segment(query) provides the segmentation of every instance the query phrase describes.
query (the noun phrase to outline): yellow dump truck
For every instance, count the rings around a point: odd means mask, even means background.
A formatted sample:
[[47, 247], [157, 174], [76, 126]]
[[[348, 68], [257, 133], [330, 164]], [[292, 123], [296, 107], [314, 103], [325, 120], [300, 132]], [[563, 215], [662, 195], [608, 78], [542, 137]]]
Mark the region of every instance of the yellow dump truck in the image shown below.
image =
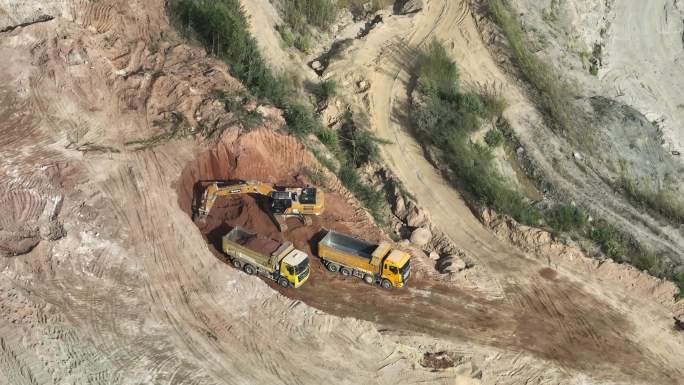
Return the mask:
[[410, 276], [410, 254], [394, 249], [388, 242], [383, 242], [378, 245], [333, 231], [329, 231], [326, 235], [318, 244], [318, 255], [329, 271], [334, 272], [340, 272], [344, 277], [353, 276], [363, 279], [368, 284], [378, 283], [384, 288], [403, 287]]
[[280, 242], [257, 234], [240, 227], [236, 227], [222, 237], [222, 250], [229, 258], [234, 267], [241, 270], [250, 275], [258, 274], [278, 282], [282, 287], [299, 287], [308, 279], [310, 270], [308, 254], [295, 248], [290, 241]]

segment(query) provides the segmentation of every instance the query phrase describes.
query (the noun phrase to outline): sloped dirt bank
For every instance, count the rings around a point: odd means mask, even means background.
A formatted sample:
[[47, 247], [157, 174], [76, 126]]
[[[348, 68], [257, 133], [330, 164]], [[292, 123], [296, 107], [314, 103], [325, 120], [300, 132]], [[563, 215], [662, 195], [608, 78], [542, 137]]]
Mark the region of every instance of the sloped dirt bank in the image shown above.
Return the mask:
[[[650, 351], [630, 338], [636, 326], [619, 310], [599, 296], [593, 288], [576, 281], [561, 270], [555, 271], [538, 261], [512, 255], [490, 263], [488, 267], [494, 276], [506, 273], [507, 279], [501, 282], [504, 297], [495, 298], [478, 291], [430, 279], [428, 271], [418, 268], [406, 289], [388, 291], [366, 285], [363, 281], [354, 278], [346, 279], [326, 271], [315, 256], [315, 244], [324, 229], [333, 229], [374, 241], [384, 236], [363, 210], [359, 208], [331, 174], [325, 186], [326, 204], [324, 214], [314, 219], [312, 226], [305, 226], [296, 219], [288, 220], [289, 231], [280, 234], [259, 199], [251, 196], [220, 198], [204, 224], [196, 223], [218, 259], [226, 262], [220, 250], [219, 238], [234, 226], [240, 225], [276, 239], [286, 239], [312, 255], [312, 273], [307, 284], [296, 290], [278, 288], [269, 281], [270, 286], [285, 295], [331, 314], [376, 322], [385, 330], [411, 334], [418, 333], [451, 340], [467, 340], [503, 349], [521, 351], [600, 378], [620, 378], [615, 369], [633, 378], [660, 376], [663, 381], [671, 381], [673, 374], [661, 371], [652, 359]], [[196, 181], [216, 179], [240, 180], [253, 179], [284, 185], [302, 186], [310, 183], [304, 170], [317, 167], [316, 160], [293, 138], [265, 128], [240, 135], [227, 135], [212, 149], [200, 155], [184, 169], [177, 186], [180, 207], [190, 216], [193, 198], [197, 196]], [[416, 261], [428, 258], [418, 250], [412, 250]]]

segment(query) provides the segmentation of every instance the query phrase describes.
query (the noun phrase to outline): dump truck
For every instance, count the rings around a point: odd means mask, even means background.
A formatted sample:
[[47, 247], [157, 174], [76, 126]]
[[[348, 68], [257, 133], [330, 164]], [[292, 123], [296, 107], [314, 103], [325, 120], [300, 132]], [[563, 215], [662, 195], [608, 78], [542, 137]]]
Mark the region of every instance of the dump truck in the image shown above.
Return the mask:
[[410, 254], [393, 248], [389, 242], [375, 244], [334, 231], [329, 231], [318, 244], [318, 255], [328, 270], [332, 272], [340, 272], [344, 277], [354, 276], [362, 279], [369, 284], [378, 284], [387, 289], [394, 287], [399, 288], [405, 285], [410, 275]]
[[299, 287], [308, 279], [310, 270], [308, 254], [295, 248], [291, 242], [279, 242], [270, 238], [257, 234], [238, 226], [222, 237], [222, 248], [234, 267], [242, 270], [249, 275], [257, 274], [273, 280], [283, 287]]

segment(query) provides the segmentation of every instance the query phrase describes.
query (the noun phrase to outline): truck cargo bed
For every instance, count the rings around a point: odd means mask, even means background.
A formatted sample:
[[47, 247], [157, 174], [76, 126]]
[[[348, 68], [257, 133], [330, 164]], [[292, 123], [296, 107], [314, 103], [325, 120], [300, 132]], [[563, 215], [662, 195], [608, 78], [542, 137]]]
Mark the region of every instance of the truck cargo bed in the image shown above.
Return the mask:
[[248, 249], [263, 255], [269, 256], [275, 252], [280, 247], [281, 243], [269, 238], [245, 231], [239, 228], [236, 228], [228, 234], [228, 239]]
[[359, 239], [344, 235], [330, 230], [327, 235], [321, 240], [320, 244], [337, 250], [346, 253], [362, 257], [371, 261], [373, 251], [377, 248], [378, 245], [372, 244]]

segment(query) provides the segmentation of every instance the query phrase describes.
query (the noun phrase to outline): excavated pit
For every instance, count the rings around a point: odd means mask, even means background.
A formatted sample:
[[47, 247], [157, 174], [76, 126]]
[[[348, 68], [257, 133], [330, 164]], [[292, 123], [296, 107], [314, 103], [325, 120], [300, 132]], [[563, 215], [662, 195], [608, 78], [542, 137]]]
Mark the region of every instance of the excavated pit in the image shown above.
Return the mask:
[[[607, 365], [614, 365], [618, 362], [631, 362], [636, 367], [643, 365], [644, 353], [622, 336], [631, 328], [622, 315], [609, 309], [584, 288], [575, 282], [532, 267], [515, 267], [515, 263], [532, 263], [519, 260], [504, 269], [514, 269], [520, 277], [530, 271], [534, 283], [514, 284], [502, 288], [514, 302], [498, 298], [489, 298], [471, 290], [429, 280], [417, 263], [407, 288], [392, 290], [370, 287], [361, 280], [330, 273], [322, 265], [316, 255], [316, 244], [327, 228], [377, 242], [383, 235], [365, 212], [357, 206], [334, 176], [329, 175], [329, 182], [323, 188], [326, 194], [324, 214], [314, 218], [310, 227], [295, 218], [287, 219], [288, 230], [281, 234], [266, 211], [264, 200], [249, 195], [227, 198], [219, 198], [206, 221], [196, 223], [216, 257], [228, 264], [220, 248], [220, 238], [236, 225], [277, 240], [288, 240], [311, 256], [311, 274], [307, 283], [298, 289], [283, 289], [273, 282], [266, 281], [274, 290], [328, 313], [376, 322], [388, 330], [412, 333], [424, 333], [437, 337], [456, 337], [507, 349], [517, 349], [582, 370], [595, 370], [597, 361]], [[226, 135], [211, 149], [201, 154], [183, 171], [177, 187], [180, 207], [191, 216], [193, 201], [202, 193], [197, 182], [216, 179], [233, 180], [258, 180], [280, 185], [303, 186], [311, 183], [305, 169], [319, 167], [311, 154], [294, 138], [264, 128], [238, 136]], [[571, 292], [572, 301], [567, 300]]]

